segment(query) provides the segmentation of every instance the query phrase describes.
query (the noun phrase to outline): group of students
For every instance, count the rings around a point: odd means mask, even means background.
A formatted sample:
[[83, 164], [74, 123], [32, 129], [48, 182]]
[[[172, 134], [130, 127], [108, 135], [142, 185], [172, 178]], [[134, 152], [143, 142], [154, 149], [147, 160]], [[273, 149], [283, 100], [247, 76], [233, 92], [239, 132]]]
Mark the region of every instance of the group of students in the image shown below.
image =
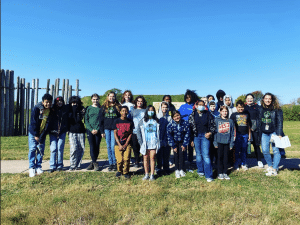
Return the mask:
[[[91, 96], [92, 105], [86, 108], [82, 106], [81, 98], [72, 95], [67, 106], [62, 97], [55, 98], [52, 106], [52, 96], [48, 94], [43, 95], [42, 102], [35, 106], [32, 112], [29, 130], [29, 177], [43, 173], [41, 166], [45, 145], [45, 138], [48, 133], [50, 137], [50, 172], [63, 170], [63, 156], [66, 133], [68, 132], [70, 144], [70, 170], [80, 170], [85, 146], [85, 132], [90, 145], [91, 162], [86, 169], [99, 171], [98, 159], [101, 139], [105, 138], [107, 147], [109, 171], [117, 171], [116, 176], [130, 178], [129, 172], [132, 149], [134, 154], [134, 167], [140, 168], [141, 154], [145, 173], [143, 180], [155, 180], [155, 169], [158, 174], [170, 174], [169, 162], [171, 150], [174, 152], [175, 178], [186, 176], [185, 160], [189, 162], [188, 171], [192, 172], [193, 158], [193, 151], [195, 147], [197, 172], [200, 177], [205, 177], [208, 182], [213, 181], [213, 165], [216, 169], [218, 179], [230, 180], [228, 173], [228, 169], [231, 164], [234, 170], [247, 170], [246, 158], [248, 144], [253, 144], [259, 167], [263, 168], [262, 157], [260, 149], [260, 143], [264, 157], [267, 163], [267, 176], [277, 176], [281, 155], [279, 149], [272, 143], [274, 159], [270, 156], [270, 139], [272, 134], [283, 137], [283, 115], [277, 100], [273, 94], [267, 93], [263, 96], [260, 107], [254, 101], [254, 97], [251, 93], [246, 95], [246, 103], [239, 100], [234, 108], [231, 96], [220, 90], [216, 94], [217, 102], [212, 94], [200, 99], [194, 91], [187, 90], [184, 96], [185, 103], [177, 110], [174, 106], [170, 95], [164, 95], [157, 114], [155, 107], [148, 104], [142, 94], [133, 99], [132, 91], [126, 90], [122, 96], [121, 102], [117, 101], [115, 92], [109, 92], [101, 107], [99, 103], [99, 97], [96, 93]], [[234, 154], [230, 153], [234, 147]]]

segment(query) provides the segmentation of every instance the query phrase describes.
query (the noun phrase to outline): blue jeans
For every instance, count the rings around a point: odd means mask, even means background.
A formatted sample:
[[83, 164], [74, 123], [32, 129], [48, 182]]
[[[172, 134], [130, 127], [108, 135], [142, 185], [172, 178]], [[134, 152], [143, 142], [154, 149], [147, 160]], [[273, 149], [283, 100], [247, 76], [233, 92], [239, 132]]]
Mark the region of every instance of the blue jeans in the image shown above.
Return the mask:
[[[35, 135], [34, 137], [29, 131], [28, 135], [28, 139], [29, 151], [28, 155], [29, 163], [29, 169], [32, 168], [36, 168], [34, 169], [41, 168], [42, 160], [43, 159], [42, 155], [44, 155], [45, 141], [45, 139], [42, 143], [38, 143], [35, 139]], [[41, 152], [41, 153], [36, 149], [38, 146]]]
[[[270, 139], [272, 134], [270, 134], [262, 133], [261, 143], [262, 149], [263, 154], [266, 161], [269, 167], [273, 166], [273, 169], [278, 169], [278, 166], [280, 162], [281, 156], [279, 149], [276, 146], [275, 148], [275, 143], [272, 143], [273, 154], [274, 156], [273, 162], [272, 163], [272, 158], [270, 154]], [[275, 131], [273, 134], [277, 135], [276, 134]]]
[[194, 138], [194, 142], [196, 154], [196, 158], [197, 170], [198, 173], [202, 173], [204, 172], [206, 178], [212, 178], [212, 168], [209, 151], [210, 147], [210, 141], [206, 138], [204, 133], [199, 133], [197, 137]]
[[111, 130], [105, 129], [105, 136], [107, 147], [107, 151], [108, 155], [109, 165], [115, 165], [116, 163], [114, 148], [115, 145], [114, 130]]
[[246, 158], [248, 143], [248, 139], [249, 135], [247, 134], [243, 135], [239, 133], [236, 133], [235, 148], [235, 165], [233, 166], [245, 165], [246, 163]]
[[62, 133], [58, 136], [55, 134], [50, 134], [50, 160], [49, 165], [50, 163], [50, 169], [62, 169], [63, 167], [63, 157], [65, 141], [66, 133]]

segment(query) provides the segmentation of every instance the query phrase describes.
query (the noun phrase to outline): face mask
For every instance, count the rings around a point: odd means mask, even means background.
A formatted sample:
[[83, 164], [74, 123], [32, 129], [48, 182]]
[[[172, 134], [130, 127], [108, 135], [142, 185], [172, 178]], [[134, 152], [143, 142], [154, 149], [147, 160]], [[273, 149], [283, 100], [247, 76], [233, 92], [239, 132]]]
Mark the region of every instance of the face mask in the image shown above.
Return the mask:
[[154, 115], [154, 111], [148, 111], [148, 116], [152, 117]]
[[204, 111], [205, 110], [205, 106], [199, 106], [196, 108], [200, 111]]

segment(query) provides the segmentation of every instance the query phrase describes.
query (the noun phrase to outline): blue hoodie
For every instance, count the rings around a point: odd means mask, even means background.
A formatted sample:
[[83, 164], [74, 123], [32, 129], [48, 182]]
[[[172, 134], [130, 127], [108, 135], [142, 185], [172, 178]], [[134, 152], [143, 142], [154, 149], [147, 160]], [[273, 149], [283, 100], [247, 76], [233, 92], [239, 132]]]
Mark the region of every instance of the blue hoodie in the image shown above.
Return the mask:
[[186, 121], [188, 121], [189, 116], [193, 111], [193, 109], [194, 103], [190, 104], [186, 103], [186, 104], [181, 105], [178, 111], [180, 112], [181, 116], [182, 119]]

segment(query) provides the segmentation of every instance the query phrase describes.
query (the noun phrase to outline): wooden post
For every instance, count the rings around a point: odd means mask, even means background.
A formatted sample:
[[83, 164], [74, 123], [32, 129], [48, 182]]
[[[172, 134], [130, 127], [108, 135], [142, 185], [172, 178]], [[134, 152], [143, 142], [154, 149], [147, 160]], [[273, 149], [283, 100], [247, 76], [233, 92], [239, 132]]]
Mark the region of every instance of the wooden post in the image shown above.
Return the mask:
[[79, 96], [79, 81], [80, 80], [76, 79], [76, 87], [75, 92], [76, 90], [76, 96]]
[[65, 79], [63, 79], [62, 84], [62, 90], [61, 88], [62, 92], [62, 96], [65, 102], [66, 105], [65, 96], [65, 87], [64, 89], [65, 85]]
[[56, 97], [57, 81], [57, 79], [55, 79], [54, 87], [53, 92], [53, 96], [52, 94], [54, 100]]
[[31, 99], [31, 110], [33, 110], [33, 109], [35, 105], [34, 106], [35, 96], [35, 79], [32, 80], [32, 84]]
[[9, 103], [10, 101], [9, 110], [9, 136], [13, 136], [14, 134], [14, 71], [10, 71], [9, 76]]
[[10, 113], [9, 111], [10, 107], [9, 96], [9, 80], [10, 82], [9, 76], [9, 72], [11, 71], [7, 70], [6, 69], [5, 82], [5, 118], [4, 116], [5, 120], [5, 129], [4, 134], [5, 136], [9, 136], [9, 124], [10, 126], [9, 121], [10, 123], [9, 119], [9, 115]]
[[55, 93], [55, 97], [59, 96], [59, 90], [60, 80], [58, 77], [56, 84], [57, 85], [55, 90], [56, 92]]
[[50, 92], [53, 97], [54, 100], [55, 95], [54, 97], [55, 90], [54, 92], [55, 86], [53, 85], [51, 85], [51, 92]]
[[72, 95], [72, 85], [70, 85], [69, 88], [69, 97], [73, 96]]
[[39, 79], [36, 79], [35, 84], [35, 99], [34, 104], [35, 106], [38, 102], [38, 97], [39, 83]]
[[47, 79], [47, 82], [46, 93], [49, 94], [50, 84], [50, 79]]
[[25, 83], [25, 79], [23, 78], [21, 79], [20, 88], [20, 119], [19, 134], [22, 135], [24, 134], [24, 111], [25, 95], [24, 91], [25, 93], [25, 87], [24, 89]]
[[25, 135], [28, 135], [29, 121], [29, 107], [30, 103], [29, 105], [30, 99], [30, 83], [28, 82], [26, 86], [26, 111], [25, 126]]
[[4, 109], [5, 105], [5, 101], [4, 103], [5, 99], [4, 91], [5, 81], [5, 71], [3, 68], [1, 71], [0, 92], [1, 102], [0, 108], [1, 106], [0, 111], [0, 126], [1, 136], [4, 136], [5, 122], [5, 107]]
[[65, 85], [65, 104], [69, 103], [69, 97], [70, 99], [69, 92], [69, 79], [67, 79]]
[[19, 108], [20, 104], [19, 106], [20, 96], [19, 88], [20, 84], [20, 78], [18, 75], [17, 79], [16, 90], [17, 95], [16, 104], [16, 111], [15, 122], [14, 135], [18, 135], [19, 119], [19, 115], [20, 111]]

